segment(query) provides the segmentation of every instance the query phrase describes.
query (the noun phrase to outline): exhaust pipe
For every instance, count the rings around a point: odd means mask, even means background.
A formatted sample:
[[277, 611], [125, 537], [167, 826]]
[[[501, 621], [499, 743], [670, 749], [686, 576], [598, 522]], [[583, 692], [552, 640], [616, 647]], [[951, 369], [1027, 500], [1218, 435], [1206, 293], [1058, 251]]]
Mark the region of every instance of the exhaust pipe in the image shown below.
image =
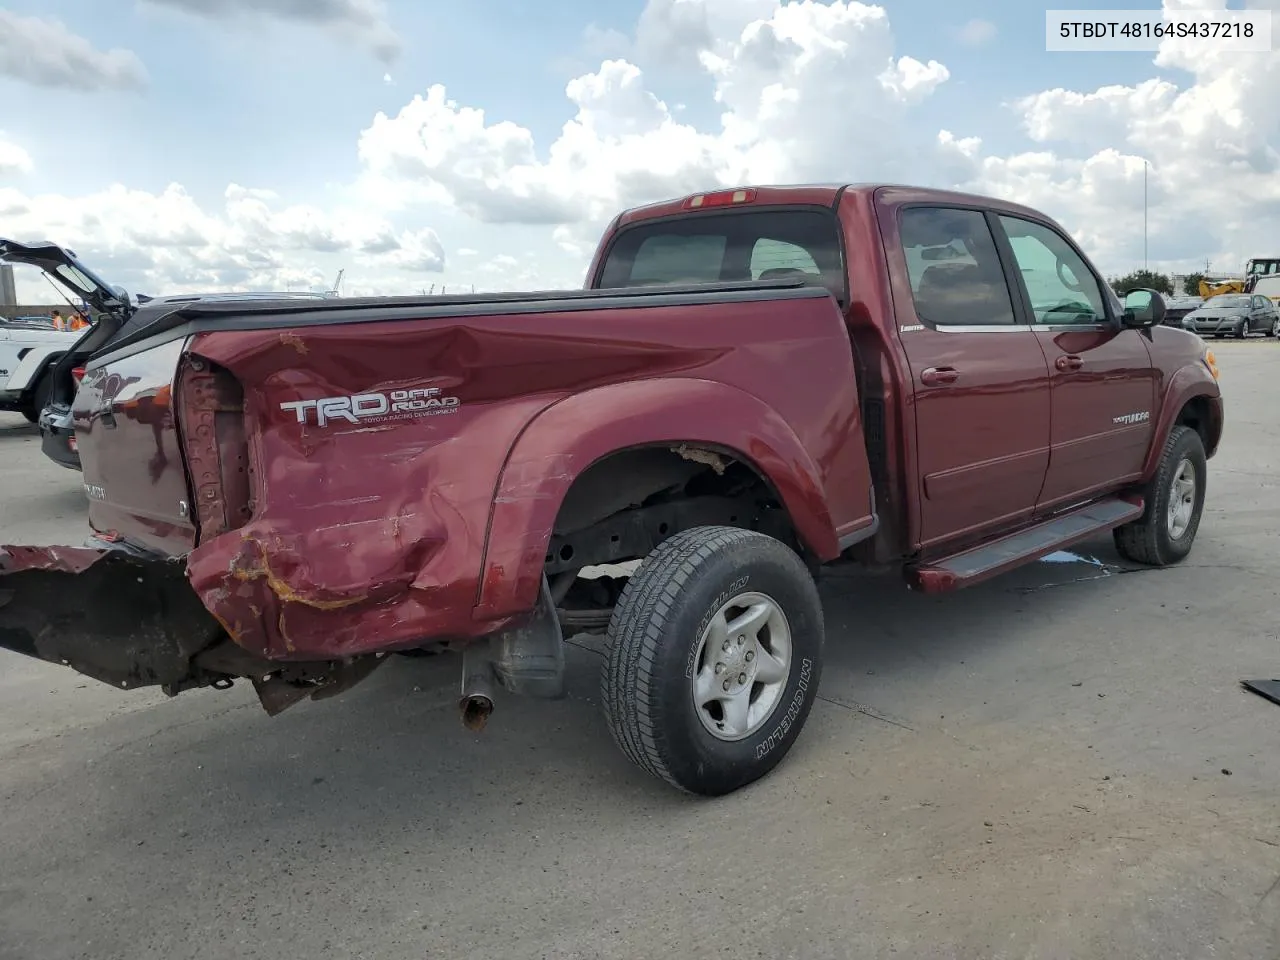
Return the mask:
[[487, 642], [479, 641], [468, 645], [463, 651], [463, 675], [459, 705], [462, 722], [470, 730], [477, 732], [483, 730], [494, 708], [494, 673]]

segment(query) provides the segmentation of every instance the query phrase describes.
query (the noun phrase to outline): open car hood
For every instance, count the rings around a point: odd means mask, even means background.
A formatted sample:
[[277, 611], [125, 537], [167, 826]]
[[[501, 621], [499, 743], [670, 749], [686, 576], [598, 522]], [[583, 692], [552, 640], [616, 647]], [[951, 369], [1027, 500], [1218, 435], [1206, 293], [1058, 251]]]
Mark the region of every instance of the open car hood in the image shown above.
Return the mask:
[[94, 309], [101, 312], [129, 312], [132, 307], [128, 295], [123, 289], [109, 285], [78, 260], [73, 252], [47, 241], [25, 244], [17, 241], [0, 238], [0, 262], [32, 265], [41, 269], [56, 282], [73, 291]]

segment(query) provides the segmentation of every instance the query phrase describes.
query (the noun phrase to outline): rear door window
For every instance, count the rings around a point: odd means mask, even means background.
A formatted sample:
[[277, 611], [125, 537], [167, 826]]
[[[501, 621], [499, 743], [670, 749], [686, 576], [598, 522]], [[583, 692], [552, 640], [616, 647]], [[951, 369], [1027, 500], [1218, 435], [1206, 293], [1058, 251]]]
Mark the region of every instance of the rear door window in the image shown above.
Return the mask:
[[821, 282], [821, 272], [812, 255], [803, 247], [793, 243], [766, 238], [762, 238], [754, 245], [750, 266], [752, 279], [769, 279], [800, 275], [816, 282]]
[[600, 275], [599, 288], [635, 287], [656, 284], [708, 283], [797, 278], [826, 286], [840, 299], [844, 298], [845, 274], [837, 218], [829, 209], [761, 209], [746, 212], [702, 213], [643, 222], [620, 231], [612, 243]]
[[1015, 325], [1016, 319], [1010, 294], [993, 236], [983, 213], [972, 210], [936, 207], [912, 207], [901, 212], [900, 237], [906, 259], [916, 314], [923, 321], [938, 326], [964, 326]]

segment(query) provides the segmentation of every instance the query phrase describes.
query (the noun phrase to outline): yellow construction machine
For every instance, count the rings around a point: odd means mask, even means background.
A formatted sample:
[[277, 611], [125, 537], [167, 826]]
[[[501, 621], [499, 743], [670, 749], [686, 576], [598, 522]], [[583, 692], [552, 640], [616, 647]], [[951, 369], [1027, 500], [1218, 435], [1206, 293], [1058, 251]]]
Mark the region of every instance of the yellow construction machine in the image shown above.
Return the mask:
[[1252, 258], [1246, 263], [1244, 280], [1201, 280], [1199, 286], [1199, 296], [1204, 299], [1225, 294], [1256, 293], [1265, 296], [1280, 305], [1280, 258]]

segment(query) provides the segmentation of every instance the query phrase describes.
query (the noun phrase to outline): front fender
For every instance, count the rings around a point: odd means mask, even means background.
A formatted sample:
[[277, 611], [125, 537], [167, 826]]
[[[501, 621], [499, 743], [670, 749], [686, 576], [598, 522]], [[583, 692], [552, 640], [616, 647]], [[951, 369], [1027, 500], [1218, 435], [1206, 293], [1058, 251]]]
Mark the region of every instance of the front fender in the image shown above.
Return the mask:
[[1224, 408], [1219, 385], [1202, 361], [1197, 360], [1178, 369], [1167, 381], [1159, 409], [1160, 413], [1142, 473], [1143, 482], [1147, 482], [1157, 471], [1164, 448], [1165, 441], [1187, 403], [1199, 397], [1206, 398], [1208, 415], [1203, 426], [1206, 454], [1210, 458], [1216, 453], [1224, 426]]
[[[536, 599], [552, 529], [562, 502], [575, 479], [591, 465], [610, 454], [630, 448], [687, 443], [717, 447], [753, 466], [775, 488], [804, 545], [822, 560], [831, 560], [841, 552], [820, 472], [794, 430], [775, 410], [753, 395], [721, 383], [699, 379], [665, 378], [610, 385], [577, 394], [541, 412], [527, 427], [513, 447], [500, 477], [489, 524], [477, 619], [507, 616], [531, 609]], [[867, 518], [871, 522], [868, 476]]]

